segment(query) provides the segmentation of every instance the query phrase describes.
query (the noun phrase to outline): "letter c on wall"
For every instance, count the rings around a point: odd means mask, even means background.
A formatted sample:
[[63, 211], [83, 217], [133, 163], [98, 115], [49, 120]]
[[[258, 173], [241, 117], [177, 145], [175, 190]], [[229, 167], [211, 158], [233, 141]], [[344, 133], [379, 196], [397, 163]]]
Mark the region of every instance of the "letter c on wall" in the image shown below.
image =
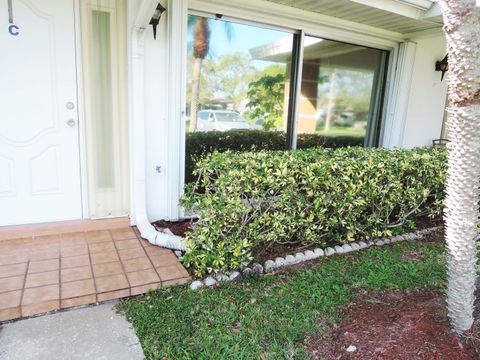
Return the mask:
[[9, 25], [8, 29], [9, 33], [13, 36], [15, 36], [19, 35], [19, 27], [16, 25], [15, 25], [11, 24], [13, 25]]

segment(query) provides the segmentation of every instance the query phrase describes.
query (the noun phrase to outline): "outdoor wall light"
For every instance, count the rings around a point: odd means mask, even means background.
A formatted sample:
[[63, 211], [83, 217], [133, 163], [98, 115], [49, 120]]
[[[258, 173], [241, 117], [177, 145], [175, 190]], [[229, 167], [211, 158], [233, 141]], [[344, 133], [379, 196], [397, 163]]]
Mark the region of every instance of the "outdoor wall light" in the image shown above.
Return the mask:
[[441, 76], [441, 80], [442, 82], [445, 74], [448, 70], [448, 54], [440, 61], [436, 61], [435, 66], [435, 71], [439, 71], [442, 72]]
[[157, 26], [158, 26], [160, 19], [162, 15], [166, 10], [166, 8], [160, 4], [158, 4], [152, 18], [149, 23], [153, 27], [153, 31], [154, 39], [156, 39]]

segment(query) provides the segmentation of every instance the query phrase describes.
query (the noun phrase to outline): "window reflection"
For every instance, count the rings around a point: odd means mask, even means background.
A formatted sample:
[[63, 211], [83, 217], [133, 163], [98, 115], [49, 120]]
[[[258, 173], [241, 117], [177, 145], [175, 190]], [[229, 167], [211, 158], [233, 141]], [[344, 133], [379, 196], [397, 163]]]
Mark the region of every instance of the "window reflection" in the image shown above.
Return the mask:
[[[303, 57], [299, 99], [289, 99], [295, 91], [291, 89], [292, 73], [297, 73], [292, 64], [298, 63], [292, 57], [292, 50], [302, 36], [287, 32], [190, 15], [188, 19], [187, 97], [186, 112], [186, 182], [194, 181], [192, 173], [196, 160], [214, 150], [223, 151], [228, 150], [241, 151], [270, 149], [275, 150], [285, 149], [287, 144], [301, 148], [316, 146], [376, 146], [378, 138], [387, 52], [310, 36], [304, 36], [302, 53]], [[289, 112], [289, 105], [298, 104], [296, 120]]]
[[[237, 129], [276, 130], [283, 130], [286, 126], [288, 107], [285, 103], [286, 79], [288, 79], [288, 65], [291, 56], [293, 36], [285, 32], [247, 25], [195, 16], [189, 16], [188, 25], [187, 98], [187, 124], [186, 128], [188, 132], [209, 131], [228, 131]], [[261, 52], [280, 41], [285, 50], [282, 61], [267, 59]]]
[[348, 136], [354, 138], [365, 139], [369, 122], [376, 122], [378, 115], [378, 111], [372, 111], [378, 102], [376, 98], [378, 86], [382, 86], [383, 78], [382, 71], [386, 57], [384, 51], [307, 36], [304, 43], [304, 59], [302, 71], [301, 94], [297, 130], [299, 134], [306, 133], [314, 133], [329, 136]]
[[[192, 173], [196, 159], [215, 150], [223, 151], [227, 150], [244, 151], [255, 149], [283, 149], [287, 146], [285, 133], [288, 115], [289, 67], [293, 43], [293, 35], [282, 31], [189, 15], [188, 22], [187, 97], [186, 112], [186, 158], [185, 181], [189, 182], [194, 180]], [[269, 59], [267, 54], [278, 49], [271, 47], [280, 44], [282, 52], [281, 58]]]

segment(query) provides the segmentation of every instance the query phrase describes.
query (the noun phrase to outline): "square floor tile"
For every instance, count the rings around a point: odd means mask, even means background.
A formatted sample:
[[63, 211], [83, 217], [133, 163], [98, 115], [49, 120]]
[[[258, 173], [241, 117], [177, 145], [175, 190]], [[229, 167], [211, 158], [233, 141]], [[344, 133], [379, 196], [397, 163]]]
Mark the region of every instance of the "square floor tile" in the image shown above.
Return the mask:
[[117, 252], [111, 252], [109, 253], [93, 253], [91, 254], [92, 264], [98, 264], [119, 261], [119, 259], [116, 253]]
[[129, 282], [132, 287], [135, 286], [143, 285], [152, 283], [156, 282], [160, 282], [160, 279], [154, 269], [146, 269], [148, 270], [144, 270], [135, 272], [127, 273], [127, 277]]
[[97, 300], [98, 302], [107, 301], [120, 298], [127, 297], [131, 294], [129, 289], [123, 289], [121, 290], [111, 291], [97, 294]]
[[141, 248], [137, 248], [133, 249], [128, 249], [118, 250], [119, 255], [122, 260], [126, 260], [141, 257], [145, 257], [145, 251]]
[[133, 240], [126, 240], [116, 241], [115, 244], [117, 249], [119, 250], [128, 249], [141, 248], [140, 242], [136, 239], [131, 239]]
[[107, 241], [111, 241], [112, 239], [110, 232], [111, 231], [105, 230], [98, 230], [94, 231], [90, 231], [86, 232], [87, 240], [88, 243], [95, 243]]
[[62, 299], [60, 305], [62, 309], [67, 308], [80, 306], [85, 305], [92, 304], [96, 302], [96, 294], [90, 294], [92, 295], [88, 295], [72, 298], [66, 299]]
[[43, 260], [52, 259], [58, 258], [60, 253], [59, 248], [52, 248], [48, 249], [44, 249], [36, 251], [34, 248], [30, 253], [29, 257], [31, 261]]
[[136, 235], [132, 228], [128, 227], [129, 228], [122, 228], [112, 229], [111, 231], [113, 239], [116, 240], [136, 239]]
[[103, 277], [95, 278], [96, 288], [99, 293], [129, 288], [128, 282], [124, 274], [117, 274]]
[[142, 270], [151, 269], [152, 265], [148, 257], [144, 256], [145, 257], [141, 257], [122, 261], [124, 268], [127, 273], [130, 272], [138, 271]]
[[61, 288], [61, 299], [73, 298], [76, 297], [94, 294], [96, 293], [93, 279], [88, 279], [86, 280], [80, 280], [66, 283], [62, 283]]
[[51, 271], [60, 269], [59, 268], [59, 260], [58, 258], [56, 259], [45, 260], [35, 261], [30, 261], [28, 269], [28, 273], [34, 273]]
[[179, 265], [176, 265], [172, 266], [162, 267], [156, 268], [156, 269], [163, 283], [163, 281], [165, 281], [169, 280], [176, 279], [183, 277], [182, 273], [180, 271], [180, 267]]
[[74, 232], [72, 233], [65, 233], [61, 235], [61, 240], [60, 242], [62, 246], [71, 246], [85, 244], [87, 239], [87, 236], [85, 232]]
[[85, 244], [81, 244], [66, 246], [62, 246], [61, 249], [61, 257], [68, 257], [75, 256], [84, 255], [88, 254], [88, 246], [85, 242]]
[[26, 317], [49, 312], [60, 309], [60, 301], [57, 299], [55, 300], [44, 301], [39, 303], [26, 304], [21, 306], [21, 310], [22, 316]]
[[130, 293], [131, 296], [147, 293], [148, 291], [157, 289], [161, 287], [161, 283], [159, 282], [157, 283], [153, 283], [144, 285], [136, 286], [131, 288]]
[[90, 265], [90, 260], [89, 255], [77, 255], [79, 256], [74, 256], [62, 258], [61, 261], [61, 268], [64, 269], [73, 268], [75, 267], [88, 266]]
[[59, 270], [54, 270], [52, 271], [36, 273], [29, 273], [26, 277], [25, 288], [28, 288], [48, 285], [55, 284], [59, 284]]
[[172, 253], [168, 254], [160, 255], [156, 255], [150, 256], [151, 261], [155, 267], [159, 267], [170, 266], [180, 264], [176, 255]]
[[16, 307], [20, 305], [21, 293], [23, 292], [20, 290], [15, 290], [15, 291], [0, 293], [0, 309], [3, 309]]
[[7, 255], [6, 252], [0, 250], [0, 254], [2, 254], [0, 257], [0, 266], [5, 265], [16, 264], [21, 263], [25, 263], [29, 260], [28, 252], [19, 252], [21, 253], [16, 252], [12, 252], [12, 253]]
[[20, 275], [24, 275], [27, 269], [27, 263], [19, 263], [21, 264], [16, 264], [6, 265], [0, 266], [0, 278], [15, 276]]
[[44, 286], [33, 288], [25, 289], [23, 296], [22, 305], [36, 304], [37, 303], [39, 304], [47, 301], [54, 300], [59, 300], [59, 285], [57, 284], [53, 285]]
[[152, 244], [146, 240], [142, 239], [139, 240], [139, 241], [141, 245], [145, 248], [147, 247], [151, 247], [156, 246]]
[[15, 319], [21, 317], [21, 313], [19, 305], [18, 307], [6, 309], [0, 309], [0, 322]]
[[94, 275], [95, 277], [99, 277], [116, 274], [123, 273], [123, 269], [121, 263], [118, 261], [114, 262], [97, 264], [93, 264], [93, 269]]
[[17, 276], [4, 278], [0, 278], [0, 293], [5, 292], [21, 289], [23, 288], [24, 278], [23, 274], [22, 276]]
[[109, 253], [117, 251], [112, 240], [107, 242], [94, 243], [90, 244], [89, 245], [89, 249], [90, 253]]
[[162, 287], [167, 287], [177, 285], [182, 285], [188, 283], [190, 280], [190, 278], [180, 278], [178, 279], [174, 279], [170, 280], [162, 281]]
[[73, 268], [63, 269], [61, 271], [61, 279], [62, 283], [67, 282], [92, 278], [92, 274], [91, 267], [89, 266], [83, 266], [79, 267], [75, 267]]
[[182, 275], [183, 276], [181, 277], [190, 278], [190, 275], [186, 269], [182, 266], [178, 266], [178, 269]]
[[147, 246], [149, 247], [145, 247], [145, 250], [149, 256], [161, 255], [170, 254], [172, 253], [172, 250], [164, 248], [157, 246]]

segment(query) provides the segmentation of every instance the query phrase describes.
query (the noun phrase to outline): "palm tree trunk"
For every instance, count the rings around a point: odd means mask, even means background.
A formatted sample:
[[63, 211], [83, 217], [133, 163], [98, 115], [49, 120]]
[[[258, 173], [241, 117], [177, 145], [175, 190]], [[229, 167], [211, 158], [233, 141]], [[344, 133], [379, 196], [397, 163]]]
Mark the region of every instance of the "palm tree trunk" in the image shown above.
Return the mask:
[[190, 125], [189, 129], [191, 133], [197, 130], [197, 116], [199, 101], [199, 93], [201, 72], [201, 68], [203, 60], [202, 58], [195, 58], [194, 60], [192, 76], [192, 85], [191, 102], [190, 121]]
[[475, 0], [440, 0], [444, 18], [444, 30], [446, 35], [449, 66], [449, 95], [450, 105], [447, 125], [451, 142], [448, 145], [448, 162], [445, 215], [446, 239], [448, 254], [448, 288], [447, 292], [448, 312], [454, 330], [459, 333], [470, 329], [473, 323], [473, 311], [476, 274], [476, 241], [478, 237], [480, 176], [480, 26], [480, 8], [476, 7]]

